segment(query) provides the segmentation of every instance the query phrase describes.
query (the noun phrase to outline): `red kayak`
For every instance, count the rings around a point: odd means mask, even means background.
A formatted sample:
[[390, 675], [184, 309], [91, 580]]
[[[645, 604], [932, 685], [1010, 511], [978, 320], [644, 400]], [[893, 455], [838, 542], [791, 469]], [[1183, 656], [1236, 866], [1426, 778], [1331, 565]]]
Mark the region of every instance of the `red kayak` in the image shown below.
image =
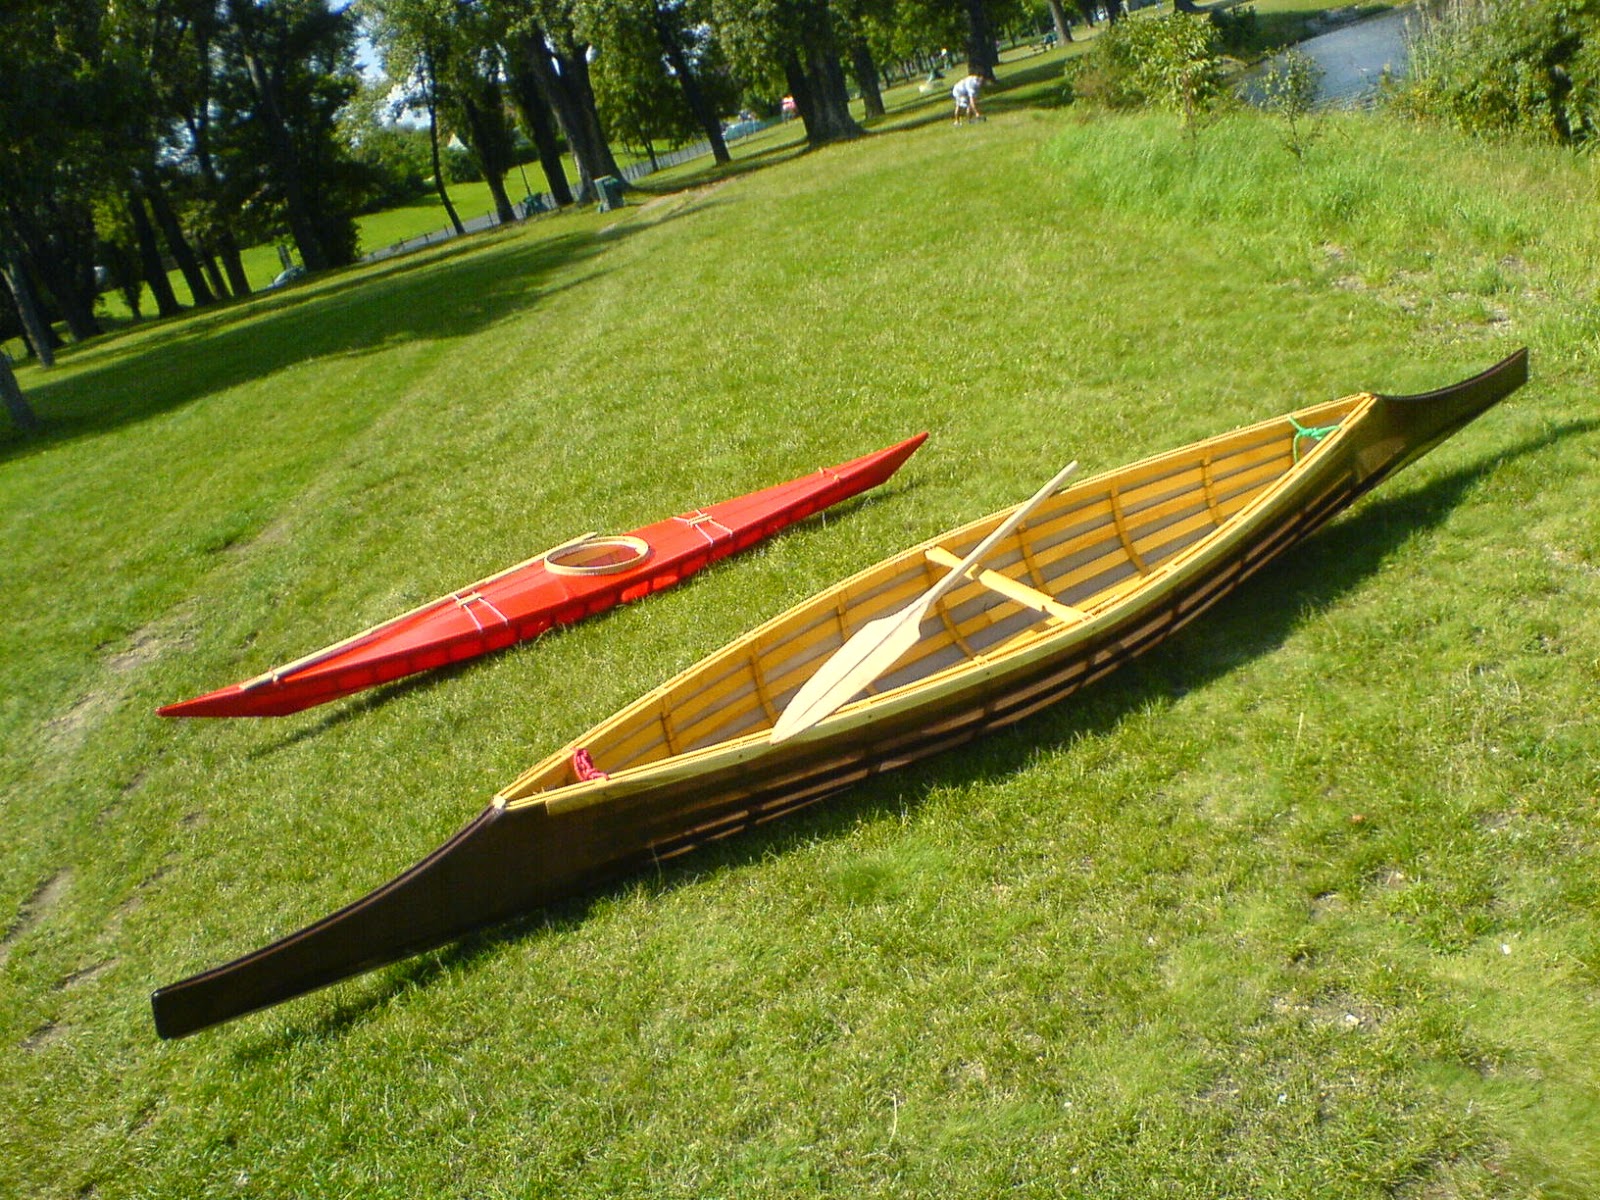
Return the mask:
[[886, 449], [798, 479], [646, 526], [627, 535], [584, 536], [324, 649], [246, 681], [157, 710], [159, 715], [179, 717], [277, 716], [292, 713], [422, 671], [466, 660], [534, 637], [553, 626], [566, 624], [658, 591], [817, 512], [886, 481], [926, 439], [925, 432]]

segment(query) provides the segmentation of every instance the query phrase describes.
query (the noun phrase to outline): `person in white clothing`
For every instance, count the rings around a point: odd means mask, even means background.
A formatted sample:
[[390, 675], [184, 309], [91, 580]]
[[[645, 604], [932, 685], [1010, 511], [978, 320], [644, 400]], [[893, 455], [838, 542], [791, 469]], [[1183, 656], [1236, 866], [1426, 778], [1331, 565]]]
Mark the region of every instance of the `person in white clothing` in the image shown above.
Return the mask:
[[969, 74], [954, 86], [951, 93], [955, 104], [954, 123], [959, 125], [965, 117], [969, 119], [982, 119], [978, 104], [979, 92], [985, 81], [981, 75]]

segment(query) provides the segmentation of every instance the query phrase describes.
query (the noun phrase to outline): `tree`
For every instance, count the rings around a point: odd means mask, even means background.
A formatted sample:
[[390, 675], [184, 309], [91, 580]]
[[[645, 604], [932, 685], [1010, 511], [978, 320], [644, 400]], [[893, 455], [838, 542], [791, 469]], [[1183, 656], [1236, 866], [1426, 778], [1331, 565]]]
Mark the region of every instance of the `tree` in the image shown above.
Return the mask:
[[191, 0], [194, 6], [190, 35], [193, 52], [187, 59], [190, 68], [178, 99], [189, 148], [205, 189], [200, 205], [200, 216], [207, 242], [220, 254], [232, 294], [241, 297], [251, 294], [235, 227], [244, 199], [223, 175], [212, 152], [213, 98], [218, 57], [215, 52], [221, 16], [216, 0]]
[[[526, 114], [529, 93], [552, 115], [568, 145], [579, 171], [578, 201], [587, 202], [596, 196], [595, 180], [604, 177], [622, 177], [598, 114], [589, 61], [593, 47], [578, 29], [575, 0], [486, 0], [495, 14], [504, 39], [505, 65]], [[530, 129], [537, 143], [539, 130]]]
[[[682, 91], [685, 103], [712, 149], [714, 161], [723, 165], [731, 162], [717, 113], [708, 94], [704, 64], [711, 51], [710, 37], [700, 39], [692, 22], [694, 15], [689, 4], [667, 0], [652, 0], [650, 6], [652, 21], [663, 58]], [[708, 24], [699, 27], [709, 30]]]
[[999, 61], [998, 48], [994, 27], [984, 0], [963, 0], [967, 22], [966, 51], [970, 74], [978, 75], [990, 82], [996, 82], [995, 69]]
[[650, 150], [649, 142], [660, 139], [677, 144], [699, 135], [707, 140], [717, 163], [731, 162], [718, 117], [718, 102], [731, 108], [734, 99], [718, 82], [725, 79], [710, 29], [685, 0], [580, 0], [576, 13], [584, 36], [598, 48], [593, 76], [598, 110], [611, 133], [630, 138]]
[[[533, 143], [552, 198], [561, 207], [575, 202], [565, 171], [561, 138], [556, 117], [525, 56], [509, 53], [507, 61], [507, 81], [509, 94]], [[508, 36], [508, 50], [522, 41], [522, 35], [511, 32]]]
[[1047, 0], [1047, 4], [1055, 34], [1060, 43], [1065, 43], [1073, 41], [1069, 19], [1062, 4], [1061, 0]]
[[712, 0], [712, 12], [736, 66], [753, 79], [780, 73], [806, 129], [807, 143], [813, 147], [859, 136], [864, 132], [849, 111], [849, 97], [841, 55], [844, 34], [843, 21], [826, 0]]
[[172, 173], [162, 167], [182, 156], [171, 144], [170, 135], [181, 127], [182, 93], [188, 89], [193, 45], [188, 35], [194, 14], [182, 4], [152, 3], [148, 0], [125, 0], [107, 9], [97, 56], [106, 116], [101, 125], [105, 163], [114, 164], [124, 189], [148, 209], [197, 306], [211, 303], [215, 298], [168, 193]]
[[0, 11], [0, 41], [8, 56], [0, 77], [0, 266], [35, 355], [48, 365], [54, 345], [50, 314], [64, 320], [72, 337], [82, 339], [100, 331], [94, 312], [94, 233], [87, 198], [99, 174], [97, 122], [103, 110], [95, 64], [100, 35], [99, 11], [89, 4], [58, 7], [39, 0], [9, 0]]
[[354, 54], [355, 20], [349, 9], [333, 11], [321, 0], [224, 0], [226, 21], [217, 31], [223, 68], [218, 77], [219, 104], [228, 121], [218, 137], [225, 145], [231, 172], [257, 182], [256, 200], [282, 214], [307, 270], [320, 270], [354, 261], [357, 243], [353, 200], [361, 173], [337, 135], [337, 115], [360, 89]]
[[0, 396], [15, 426], [25, 434], [33, 433], [38, 427], [38, 421], [16, 379], [9, 356], [0, 349]]
[[392, 98], [404, 92], [388, 76], [365, 76], [360, 92], [340, 116], [340, 132], [356, 159], [371, 171], [375, 180], [371, 195], [363, 199], [362, 212], [375, 212], [415, 201], [419, 195], [432, 191], [432, 169], [428, 130], [408, 121], [397, 119], [410, 108], [405, 99]]
[[401, 82], [402, 96], [399, 107], [425, 115], [432, 186], [457, 236], [466, 232], [449, 194], [440, 153], [442, 92], [439, 61], [449, 53], [446, 47], [453, 33], [445, 7], [430, 0], [365, 0], [360, 11], [372, 41], [380, 53], [385, 73]]
[[26, 340], [42, 366], [49, 367], [54, 365], [54, 337], [43, 315], [31, 281], [22, 266], [20, 258], [14, 248], [4, 244], [4, 232], [0, 229], [0, 273], [4, 278]]
[[514, 164], [514, 140], [501, 81], [500, 47], [491, 41], [452, 63], [454, 76], [446, 95], [464, 139], [477, 159], [494, 201], [498, 220], [503, 223], [515, 220], [515, 214], [504, 185], [504, 177]]
[[435, 187], [457, 233], [463, 230], [446, 190], [440, 159], [441, 121], [467, 145], [488, 185], [502, 223], [515, 218], [503, 179], [514, 163], [514, 141], [506, 104], [500, 29], [493, 9], [469, 0], [367, 0], [361, 8], [374, 42], [381, 49], [386, 71], [407, 83], [405, 105], [427, 116]]

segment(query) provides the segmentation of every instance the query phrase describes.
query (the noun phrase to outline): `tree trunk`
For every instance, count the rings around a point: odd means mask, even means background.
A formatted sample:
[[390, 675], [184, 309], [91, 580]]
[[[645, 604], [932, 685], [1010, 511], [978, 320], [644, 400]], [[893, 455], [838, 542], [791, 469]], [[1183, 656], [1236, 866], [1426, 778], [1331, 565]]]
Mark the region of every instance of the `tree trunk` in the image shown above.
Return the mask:
[[248, 53], [245, 60], [259, 103], [256, 118], [262, 122], [267, 132], [283, 189], [291, 235], [300, 251], [302, 262], [307, 271], [320, 271], [329, 268], [330, 260], [322, 244], [306, 194], [291, 136], [282, 116], [275, 85], [268, 71], [257, 55]]
[[852, 73], [862, 96], [865, 118], [870, 120], [885, 117], [885, 109], [882, 97], [878, 72], [869, 48], [864, 39], [858, 37], [852, 41], [851, 52]]
[[808, 46], [802, 51], [803, 57], [791, 53], [784, 62], [785, 75], [806, 131], [808, 145], [813, 147], [861, 136], [865, 133], [849, 112], [849, 98], [843, 68], [836, 53], [824, 47]]
[[450, 198], [445, 181], [440, 150], [435, 103], [430, 92], [427, 108], [431, 157], [435, 189], [448, 216], [452, 229], [457, 236], [465, 235], [465, 228]]
[[527, 55], [533, 52], [524, 48], [521, 54], [513, 53], [507, 61], [507, 71], [513, 99], [536, 149], [551, 197], [558, 206], [571, 205], [574, 199], [566, 176], [556, 124], [550, 107], [526, 64]]
[[464, 96], [461, 101], [465, 123], [473, 144], [472, 148], [481, 168], [495, 206], [498, 224], [514, 223], [516, 216], [504, 185], [504, 176], [508, 168], [509, 139], [503, 127], [497, 128], [494, 123], [506, 121], [503, 110], [494, 106], [500, 99], [497, 87], [486, 95], [487, 104]]
[[128, 196], [128, 209], [137, 240], [142, 271], [156, 301], [158, 312], [161, 317], [175, 316], [183, 311], [170, 284], [144, 200], [136, 189], [130, 189]]
[[208, 283], [215, 297], [220, 300], [229, 298], [228, 285], [219, 268], [215, 253], [207, 244], [199, 243], [197, 251], [200, 262]]
[[215, 297], [207, 283], [197, 257], [182, 230], [175, 213], [159, 182], [145, 177], [142, 172], [136, 177], [173, 259], [191, 292], [195, 307], [202, 307], [215, 302]]
[[491, 172], [486, 174], [486, 181], [495, 205], [496, 219], [498, 224], [507, 224], [516, 222], [516, 213], [505, 187], [503, 172]]
[[0, 349], [0, 397], [17, 428], [25, 434], [32, 434], [38, 430], [38, 420], [16, 380], [10, 359], [4, 351]]
[[1060, 0], [1047, 0], [1048, 5], [1055, 32], [1060, 43], [1064, 44], [1073, 41], [1069, 21], [1063, 6]]
[[[220, 223], [220, 217], [213, 215], [212, 241], [227, 278], [227, 290], [235, 297], [245, 297], [252, 293], [237, 241], [230, 229]], [[196, 106], [196, 111], [185, 117], [185, 122], [190, 132], [196, 159], [204, 178], [214, 197], [222, 196], [224, 190], [209, 149], [209, 120], [205, 103]], [[226, 293], [223, 288], [217, 288], [219, 296]]]
[[965, 0], [968, 27], [966, 48], [970, 74], [977, 75], [992, 83], [996, 81], [995, 68], [998, 63], [995, 34], [984, 0]]
[[217, 248], [232, 294], [238, 299], [252, 294], [252, 289], [243, 265], [241, 252], [236, 239], [230, 229], [224, 228], [217, 234]]
[[23, 327], [26, 338], [40, 364], [47, 368], [55, 366], [54, 343], [48, 325], [41, 314], [36, 296], [19, 258], [8, 249], [0, 261], [0, 273], [4, 276]]
[[1096, 0], [1078, 0], [1079, 11], [1086, 25], [1091, 28], [1095, 27], [1097, 21], [1095, 13], [1096, 7]]
[[581, 140], [585, 147], [584, 154], [590, 161], [596, 178], [607, 176], [616, 177], [627, 187], [605, 134], [598, 114], [587, 57], [589, 47], [584, 45], [570, 48], [557, 56], [562, 80], [568, 81], [573, 97], [577, 121], [582, 128]]
[[525, 69], [562, 131], [572, 152], [579, 175], [578, 202], [587, 203], [596, 197], [595, 180], [608, 175], [620, 177], [620, 171], [601, 129], [595, 106], [584, 49], [572, 49], [565, 53], [549, 51], [546, 36], [542, 29], [530, 25], [517, 42], [519, 71]]
[[266, 132], [278, 172], [278, 181], [283, 188], [291, 234], [300, 250], [303, 265], [309, 271], [322, 271], [332, 264], [321, 240], [316, 220], [307, 197], [292, 137], [282, 112], [277, 83], [261, 56], [255, 37], [256, 10], [253, 0], [229, 0], [229, 15], [240, 36], [243, 60], [258, 103], [253, 119], [261, 122]]
[[465, 228], [449, 196], [443, 169], [437, 117], [437, 88], [434, 58], [431, 50], [425, 50], [423, 56], [424, 82], [431, 162], [435, 190], [448, 217], [454, 234], [459, 237], [465, 234]]
[[69, 336], [75, 341], [84, 341], [102, 332], [94, 312], [97, 296], [93, 272], [95, 239], [92, 217], [86, 209], [70, 204], [66, 211], [52, 202], [41, 219], [12, 207], [11, 227], [16, 240], [13, 247], [31, 281], [41, 288], [67, 327]]
[[658, 0], [653, 7], [655, 26], [663, 53], [678, 80], [689, 109], [705, 134], [717, 164], [729, 164], [731, 160], [719, 120], [706, 101], [698, 80], [687, 61], [678, 31], [672, 22], [671, 15], [663, 9]]

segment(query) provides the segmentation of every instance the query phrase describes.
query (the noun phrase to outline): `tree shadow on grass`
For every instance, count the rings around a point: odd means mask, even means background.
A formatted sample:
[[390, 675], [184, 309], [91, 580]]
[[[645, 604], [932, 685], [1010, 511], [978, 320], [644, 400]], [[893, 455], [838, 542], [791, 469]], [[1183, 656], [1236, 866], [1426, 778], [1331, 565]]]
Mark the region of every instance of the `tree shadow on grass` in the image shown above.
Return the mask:
[[[200, 398], [263, 378], [308, 360], [370, 353], [401, 342], [469, 337], [560, 291], [547, 283], [554, 274], [601, 253], [610, 240], [581, 230], [538, 241], [510, 241], [501, 247], [473, 241], [373, 267], [351, 269], [280, 294], [270, 293], [149, 330], [130, 348], [125, 338], [83, 348], [72, 375], [34, 384], [28, 394], [44, 428], [32, 438], [0, 439], [0, 463], [78, 438], [105, 433], [179, 408]], [[597, 277], [595, 271], [560, 288]]]
[[844, 836], [862, 823], [896, 819], [938, 789], [1004, 782], [1041, 750], [1061, 751], [1080, 741], [1108, 734], [1128, 716], [1202, 687], [1281, 647], [1298, 629], [1363, 585], [1410, 539], [1442, 522], [1472, 488], [1507, 461], [1543, 451], [1569, 436], [1600, 430], [1600, 421], [1573, 422], [1400, 494], [1369, 500], [1260, 573], [1192, 625], [1107, 680], [1007, 730], [853, 788], [786, 821], [706, 846], [670, 867], [597, 887], [593, 892], [467, 936], [444, 947], [384, 969], [370, 979], [346, 982], [337, 1004], [303, 1025], [244, 1045], [236, 1052], [244, 1061], [269, 1058], [300, 1043], [334, 1037], [371, 1019], [382, 1008], [444, 975], [465, 975], [529, 936], [579, 932], [598, 901], [628, 889], [650, 896], [664, 896], [706, 875], [752, 865], [818, 841]]
[[691, 189], [701, 188], [798, 159], [810, 152], [811, 148], [802, 140], [797, 142], [784, 142], [747, 154], [736, 154], [728, 165], [709, 162], [694, 170], [672, 175], [671, 180], [655, 180], [650, 176], [632, 185], [634, 189], [645, 195], [657, 198], [669, 196]]

